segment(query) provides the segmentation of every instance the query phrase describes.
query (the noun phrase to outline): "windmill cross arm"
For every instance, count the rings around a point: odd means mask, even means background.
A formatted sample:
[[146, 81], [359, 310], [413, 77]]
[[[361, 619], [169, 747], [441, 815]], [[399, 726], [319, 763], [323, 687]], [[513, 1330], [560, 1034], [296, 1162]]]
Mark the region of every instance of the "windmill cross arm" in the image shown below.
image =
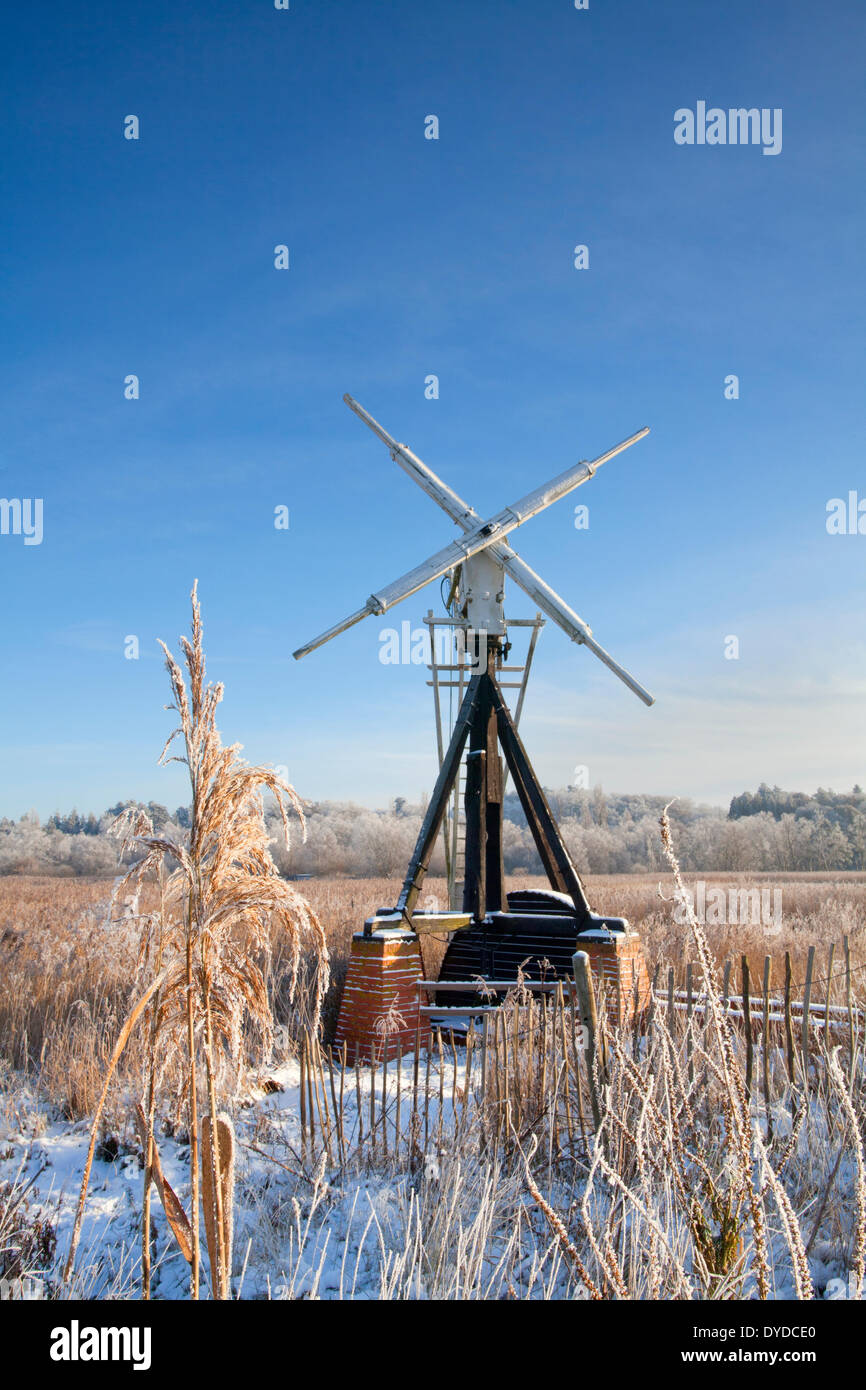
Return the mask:
[[523, 591], [574, 641], [587, 647], [595, 655], [649, 707], [655, 703], [654, 697], [596, 641], [590, 628], [532, 568], [506, 543], [501, 543], [492, 550], [506, 572]]
[[648, 431], [643, 429], [589, 463], [580, 462], [487, 520], [476, 524], [460, 538], [454, 541], [400, 578], [374, 594], [372, 598], [376, 605], [375, 611], [383, 613], [390, 607], [415, 593], [419, 589], [505, 537], [512, 531], [591, 478], [598, 467], [642, 438]]
[[[371, 614], [382, 614], [423, 587], [481, 551], [503, 540], [513, 530], [591, 478], [598, 467], [642, 438], [649, 430], [643, 429], [589, 463], [583, 462], [573, 466], [486, 521], [470, 519], [467, 508], [463, 508], [459, 520], [466, 533], [390, 584], [371, 595], [364, 607], [293, 654], [299, 659]], [[409, 454], [406, 450], [391, 439], [377, 423], [363, 411], [363, 417], [375, 433], [392, 447], [392, 453]], [[352, 408], [358, 412], [362, 409], [349, 398]], [[421, 469], [413, 468], [413, 476], [419, 477]]]
[[[515, 582], [573, 641], [585, 645], [647, 705], [654, 704], [654, 697], [594, 639], [591, 630], [512, 548], [505, 538], [507, 532], [498, 531], [490, 535], [488, 543], [491, 554]], [[482, 517], [405, 445], [399, 443], [357, 402], [347, 393], [343, 399], [355, 413], [389, 449], [392, 456], [415, 482], [468, 534], [485, 527]], [[385, 611], [381, 604], [387, 590], [372, 596], [364, 607], [294, 653], [295, 658], [299, 659], [372, 613]], [[601, 461], [642, 438], [649, 431], [645, 428], [603, 457]], [[598, 461], [585, 467], [594, 471]], [[422, 584], [435, 576], [430, 572]]]
[[[521, 558], [507, 543], [498, 542], [491, 550], [509, 575], [557, 624], [573, 641], [586, 646], [648, 706], [654, 704], [654, 697], [595, 640], [589, 627]], [[300, 659], [372, 614], [385, 611], [378, 596], [371, 596], [365, 606], [295, 651], [293, 655], [295, 659]]]
[[[584, 461], [565, 470], [547, 483], [535, 489], [494, 518], [488, 525], [498, 524], [501, 518], [514, 518], [513, 524], [508, 524], [507, 529], [511, 530], [542, 511], [592, 477], [599, 467], [649, 434], [649, 427], [645, 427], [588, 463]], [[499, 534], [506, 534], [503, 529]]]
[[[601, 660], [648, 706], [654, 704], [654, 697], [595, 641], [589, 628], [513, 549], [505, 539], [496, 538], [490, 548], [491, 552], [514, 581], [574, 641], [587, 646]], [[397, 442], [363, 407], [347, 394], [343, 398], [353, 411], [388, 447], [393, 457], [410, 477], [466, 532], [482, 524], [482, 517], [406, 446]], [[649, 431], [643, 430], [628, 443], [644, 435]]]
[[399, 443], [347, 392], [342, 399], [350, 408], [388, 448], [392, 457], [403, 469], [465, 532], [482, 523], [482, 517], [405, 445]]
[[293, 654], [294, 659], [298, 660], [356, 624], [372, 613], [376, 611], [375, 606], [371, 606], [371, 600], [368, 600], [367, 605], [332, 627], [297, 650]]
[[644, 428], [588, 463], [584, 461], [574, 465], [485, 521], [452, 492], [403, 445], [398, 444], [348, 393], [344, 399], [354, 411], [389, 448], [392, 453], [424, 488], [461, 526], [465, 534], [372, 596], [373, 611], [381, 613], [484, 549], [503, 539], [513, 530], [557, 501], [591, 478], [599, 467], [644, 437], [650, 431]]
[[459, 496], [405, 445], [398, 442], [356, 401], [347, 392], [342, 399], [389, 449], [393, 458], [447, 513], [466, 532], [496, 527], [501, 537], [590, 479], [603, 464], [646, 436], [650, 428], [645, 427], [590, 462], [583, 461], [567, 469], [545, 484], [532, 490], [517, 502], [484, 523], [479, 513]]

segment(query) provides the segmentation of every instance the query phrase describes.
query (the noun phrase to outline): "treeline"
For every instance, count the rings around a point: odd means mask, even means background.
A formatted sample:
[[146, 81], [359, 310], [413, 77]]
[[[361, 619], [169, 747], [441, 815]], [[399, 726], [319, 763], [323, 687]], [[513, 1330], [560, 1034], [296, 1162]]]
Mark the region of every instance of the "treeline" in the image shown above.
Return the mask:
[[114, 805], [98, 816], [91, 813], [85, 816], [74, 809], [68, 814], [55, 813], [42, 824], [33, 810], [16, 821], [0, 817], [0, 875], [16, 874], [109, 877], [114, 876], [120, 868], [118, 840], [109, 833], [119, 814], [128, 807], [136, 806], [146, 811], [155, 827], [181, 841], [189, 824], [189, 809], [181, 806], [173, 813], [159, 803], [144, 803], [128, 800]]
[[[729, 811], [683, 799], [674, 801], [670, 811], [678, 855], [686, 871], [821, 871], [866, 869], [866, 797], [858, 785], [850, 792], [789, 793], [762, 784], [755, 793], [745, 792], [732, 800]], [[290, 850], [284, 849], [276, 808], [267, 809], [274, 856], [284, 874], [402, 877], [415, 843], [426, 807], [398, 798], [388, 810], [374, 810], [349, 803], [319, 802], [308, 805], [306, 842], [296, 826]], [[181, 843], [189, 824], [189, 808], [179, 807], [173, 813], [158, 803], [119, 802], [100, 815], [54, 814], [43, 825], [32, 811], [17, 821], [0, 820], [0, 874], [33, 874], [112, 876], [118, 872], [118, 843], [108, 832], [117, 815], [128, 806], [141, 805], [161, 832]], [[577, 868], [588, 875], [664, 871], [658, 821], [667, 798], [660, 796], [606, 794], [600, 787], [546, 792]], [[510, 793], [505, 801], [504, 860], [509, 873], [535, 873], [541, 867], [516, 794]], [[444, 873], [444, 849], [440, 838], [434, 853], [430, 871]]]
[[[813, 798], [796, 812], [753, 812], [746, 818], [685, 799], [672, 802], [670, 812], [677, 851], [683, 868], [689, 871], [818, 871], [866, 869], [866, 807], [847, 819], [837, 818]], [[668, 797], [641, 795], [607, 795], [598, 786], [591, 791], [547, 791], [547, 797], [573, 859], [582, 873], [599, 874], [664, 871], [666, 865], [660, 843], [659, 819]], [[326, 875], [379, 873], [397, 876], [403, 873], [421, 823], [423, 807], [403, 805], [388, 812], [371, 812], [355, 806], [321, 803], [311, 807], [306, 845], [298, 840], [280, 862], [287, 871]], [[513, 873], [541, 871], [536, 850], [516, 794], [506, 796], [503, 843], [506, 871]], [[440, 842], [434, 854], [433, 871], [444, 872], [444, 851]]]
[[839, 793], [821, 788], [813, 795], [786, 792], [777, 786], [771, 787], [763, 782], [755, 793], [745, 792], [733, 798], [730, 804], [729, 817], [735, 819], [767, 813], [780, 821], [785, 814], [808, 820], [825, 819], [844, 828], [856, 828], [866, 813], [866, 794], [857, 783], [849, 793]]

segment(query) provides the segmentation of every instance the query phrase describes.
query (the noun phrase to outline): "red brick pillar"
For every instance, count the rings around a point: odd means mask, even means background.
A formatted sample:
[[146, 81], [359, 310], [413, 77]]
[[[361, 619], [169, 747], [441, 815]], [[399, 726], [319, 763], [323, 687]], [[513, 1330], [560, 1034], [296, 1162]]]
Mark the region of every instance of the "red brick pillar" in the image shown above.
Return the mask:
[[[429, 1025], [426, 1017], [419, 1017], [419, 994], [416, 983], [424, 977], [419, 938], [411, 931], [387, 928], [367, 934], [363, 932], [354, 933], [335, 1035], [335, 1047], [339, 1050], [346, 1044], [348, 1062], [371, 1057], [381, 1059], [385, 1046], [389, 1060], [397, 1056], [399, 1042], [404, 1055], [415, 1052], [416, 1036], [423, 1051], [429, 1044]], [[383, 1022], [391, 1010], [392, 1026], [386, 1034]]]
[[593, 977], [605, 999], [608, 1022], [619, 1025], [629, 1023], [645, 1014], [650, 1001], [651, 985], [639, 936], [637, 932], [609, 933], [600, 929], [580, 935], [577, 940], [577, 949], [585, 951], [589, 957]]

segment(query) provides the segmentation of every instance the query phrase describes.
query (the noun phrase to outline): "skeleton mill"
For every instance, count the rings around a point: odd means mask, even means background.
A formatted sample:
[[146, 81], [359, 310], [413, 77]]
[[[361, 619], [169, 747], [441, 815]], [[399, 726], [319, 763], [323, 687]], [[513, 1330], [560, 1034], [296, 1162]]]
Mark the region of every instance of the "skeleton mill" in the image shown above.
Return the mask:
[[[368, 616], [382, 614], [436, 580], [442, 584], [445, 616], [428, 615], [439, 772], [397, 902], [372, 914], [355, 937], [336, 1035], [353, 1056], [375, 1049], [376, 1025], [387, 1012], [400, 1019], [401, 1046], [419, 1045], [418, 982], [423, 974], [421, 941], [426, 933], [446, 933], [449, 941], [440, 973], [455, 1011], [476, 1001], [479, 978], [493, 997], [501, 997], [521, 973], [527, 980], [569, 979], [574, 951], [587, 950], [611, 1017], [621, 1022], [645, 1006], [648, 985], [640, 942], [625, 919], [595, 914], [517, 730], [543, 612], [574, 642], [593, 653], [648, 706], [654, 702], [648, 691], [596, 641], [590, 628], [514, 550], [508, 538], [515, 529], [591, 479], [601, 466], [649, 434], [645, 427], [591, 461], [577, 463], [486, 520], [404, 444], [399, 443], [348, 394], [343, 400], [387, 447], [393, 460], [446, 512], [462, 533], [457, 539], [369, 597], [361, 608], [297, 650], [294, 658], [302, 658]], [[550, 885], [548, 890], [506, 892], [502, 848], [504, 795], [510, 776]], [[449, 908], [421, 908], [419, 898], [438, 836], [444, 840]], [[533, 618], [509, 618], [505, 611], [506, 577], [524, 592], [538, 611]], [[529, 628], [529, 649], [522, 665], [510, 665], [509, 629]], [[453, 659], [437, 660], [436, 629], [445, 627], [453, 636]], [[509, 686], [519, 691], [513, 715], [502, 692]], [[456, 716], [448, 721], [445, 706], [450, 702]]]

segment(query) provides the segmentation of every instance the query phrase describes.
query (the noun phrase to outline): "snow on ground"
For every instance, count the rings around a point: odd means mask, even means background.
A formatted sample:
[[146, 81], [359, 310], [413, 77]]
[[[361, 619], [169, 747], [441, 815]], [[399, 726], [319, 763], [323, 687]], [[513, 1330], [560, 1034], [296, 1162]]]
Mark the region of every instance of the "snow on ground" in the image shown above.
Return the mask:
[[[304, 1151], [300, 1119], [300, 1072], [296, 1062], [269, 1071], [269, 1091], [257, 1087], [234, 1108], [238, 1147], [235, 1202], [235, 1293], [241, 1297], [377, 1298], [382, 1293], [382, 1269], [402, 1254], [419, 1189], [438, 1180], [438, 1163], [429, 1155], [417, 1175], [395, 1170], [393, 1159], [397, 1064], [389, 1066], [388, 1091], [389, 1158], [383, 1157], [380, 1138], [376, 1171], [342, 1174], [335, 1135], [330, 1163], [324, 1157], [317, 1123], [315, 1160]], [[77, 1265], [80, 1297], [136, 1296], [143, 1172], [140, 1147], [130, 1133], [114, 1158], [97, 1146], [89, 1187]], [[50, 1207], [57, 1234], [57, 1254], [62, 1259], [68, 1249], [89, 1141], [89, 1123], [59, 1120], [28, 1091], [21, 1089], [13, 1111], [0, 1120], [0, 1181], [33, 1182], [27, 1200]], [[154, 1297], [177, 1298], [188, 1296], [189, 1271], [168, 1229], [155, 1189], [151, 1203], [158, 1255], [153, 1281]], [[190, 1194], [188, 1143], [156, 1133], [163, 1173], [188, 1211]], [[355, 1074], [346, 1077], [347, 1149], [355, 1148], [358, 1111]], [[402, 1066], [402, 1128], [406, 1134], [414, 1067], [410, 1058]], [[369, 1133], [370, 1069], [361, 1069], [360, 1100], [364, 1132]], [[439, 1124], [438, 1080], [433, 1080], [429, 1109], [430, 1134], [434, 1144]], [[449, 1066], [441, 1123], [446, 1133], [453, 1122]], [[377, 1117], [381, 1111], [381, 1071], [375, 1079]], [[415, 1279], [414, 1297], [426, 1297], [424, 1285]]]
[[[388, 1070], [389, 1153], [360, 1173], [352, 1163], [342, 1172], [336, 1141], [328, 1163], [318, 1141], [316, 1158], [304, 1157], [300, 1119], [300, 1072], [294, 1061], [268, 1073], [277, 1090], [254, 1088], [234, 1108], [238, 1155], [235, 1202], [234, 1294], [239, 1298], [405, 1298], [506, 1296], [509, 1282], [524, 1297], [567, 1297], [568, 1277], [542, 1218], [515, 1177], [504, 1176], [472, 1155], [456, 1160], [444, 1152], [455, 1120], [452, 1064], [446, 1062], [441, 1121], [444, 1144], [439, 1146], [439, 1080], [434, 1061], [428, 1122], [429, 1141], [414, 1173], [393, 1162], [396, 1064]], [[129, 1131], [114, 1158], [98, 1148], [92, 1171], [73, 1292], [78, 1298], [137, 1297], [142, 1181], [141, 1150]], [[60, 1120], [22, 1084], [0, 1115], [0, 1181], [34, 1181], [27, 1199], [53, 1210], [59, 1262], [67, 1253], [89, 1138], [88, 1123]], [[188, 1297], [189, 1276], [154, 1190], [152, 1207], [156, 1252], [152, 1294], [162, 1300]], [[830, 1240], [815, 1239], [809, 1260], [817, 1294], [832, 1300], [850, 1297], [849, 1277]], [[157, 1134], [164, 1175], [189, 1209], [189, 1144]], [[358, 1104], [355, 1073], [346, 1073], [347, 1147], [353, 1149], [357, 1140]], [[407, 1132], [413, 1080], [412, 1058], [403, 1062], [401, 1080], [403, 1132]], [[793, 1297], [786, 1259], [779, 1240], [776, 1298]], [[365, 1133], [369, 1131], [370, 1070], [361, 1071], [360, 1110]], [[836, 1177], [838, 1192], [850, 1195], [857, 1174], [842, 1162]], [[463, 1123], [463, 1067], [457, 1061], [457, 1122]], [[804, 1128], [800, 1149], [828, 1140], [813, 1127]], [[576, 1192], [560, 1186], [554, 1204], [565, 1211]], [[380, 1111], [381, 1071], [376, 1078], [376, 1112]], [[202, 1275], [203, 1297], [209, 1288], [205, 1255]], [[778, 1113], [776, 1123], [781, 1130], [791, 1117]]]

